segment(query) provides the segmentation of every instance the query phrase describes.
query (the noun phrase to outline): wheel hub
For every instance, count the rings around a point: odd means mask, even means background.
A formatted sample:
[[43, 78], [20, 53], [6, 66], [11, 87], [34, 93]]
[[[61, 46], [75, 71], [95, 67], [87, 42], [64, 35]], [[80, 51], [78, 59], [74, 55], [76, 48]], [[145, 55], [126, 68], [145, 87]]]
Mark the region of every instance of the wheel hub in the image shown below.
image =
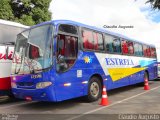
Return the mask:
[[95, 82], [94, 81], [91, 85], [90, 92], [92, 96], [97, 97], [97, 96], [99, 92], [99, 85]]

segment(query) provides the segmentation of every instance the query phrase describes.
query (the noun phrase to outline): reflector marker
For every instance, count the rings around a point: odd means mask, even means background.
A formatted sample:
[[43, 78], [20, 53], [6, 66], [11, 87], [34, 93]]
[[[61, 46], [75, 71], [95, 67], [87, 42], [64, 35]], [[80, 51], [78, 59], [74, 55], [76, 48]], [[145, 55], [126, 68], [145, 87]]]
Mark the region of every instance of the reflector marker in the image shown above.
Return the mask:
[[82, 84], [87, 84], [89, 82], [87, 81], [83, 81]]
[[71, 86], [71, 83], [65, 83], [64, 86]]
[[27, 96], [27, 97], [24, 98], [28, 101], [32, 101], [32, 97]]

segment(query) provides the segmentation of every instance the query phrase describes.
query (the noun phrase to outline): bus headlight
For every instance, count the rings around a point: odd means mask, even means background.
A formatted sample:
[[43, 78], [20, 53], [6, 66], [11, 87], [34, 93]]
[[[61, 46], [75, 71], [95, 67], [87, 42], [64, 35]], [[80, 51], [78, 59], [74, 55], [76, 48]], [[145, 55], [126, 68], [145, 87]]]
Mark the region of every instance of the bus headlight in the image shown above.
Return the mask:
[[40, 89], [50, 86], [52, 83], [53, 82], [40, 82], [36, 84], [36, 89]]

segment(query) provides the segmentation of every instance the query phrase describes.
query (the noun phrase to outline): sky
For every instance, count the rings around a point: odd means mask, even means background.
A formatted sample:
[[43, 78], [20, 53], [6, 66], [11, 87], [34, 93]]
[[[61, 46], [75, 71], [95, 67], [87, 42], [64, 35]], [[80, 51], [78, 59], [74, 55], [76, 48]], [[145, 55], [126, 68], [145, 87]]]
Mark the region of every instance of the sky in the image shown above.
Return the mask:
[[[151, 9], [150, 4], [146, 4], [144, 3], [148, 0], [52, 0], [49, 10], [52, 12], [52, 19], [55, 20], [60, 19], [64, 19], [71, 20], [94, 26], [121, 34], [133, 39], [147, 43], [157, 44], [160, 43], [160, 11], [156, 11]], [[114, 25], [117, 26], [121, 25], [122, 26], [134, 26], [131, 28], [106, 28], [102, 27], [105, 25], [110, 26]]]

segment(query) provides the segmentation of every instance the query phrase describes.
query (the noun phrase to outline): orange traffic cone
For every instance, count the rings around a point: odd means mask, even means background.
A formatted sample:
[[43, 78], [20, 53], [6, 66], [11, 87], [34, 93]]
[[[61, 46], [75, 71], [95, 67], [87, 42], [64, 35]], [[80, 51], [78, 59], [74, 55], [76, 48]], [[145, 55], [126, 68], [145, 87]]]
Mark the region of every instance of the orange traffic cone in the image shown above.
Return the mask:
[[107, 87], [103, 86], [102, 97], [100, 105], [105, 106], [107, 106], [109, 103], [107, 94], [106, 89], [106, 88]]
[[150, 89], [149, 84], [147, 79], [145, 79], [144, 84], [144, 90], [149, 90]]

